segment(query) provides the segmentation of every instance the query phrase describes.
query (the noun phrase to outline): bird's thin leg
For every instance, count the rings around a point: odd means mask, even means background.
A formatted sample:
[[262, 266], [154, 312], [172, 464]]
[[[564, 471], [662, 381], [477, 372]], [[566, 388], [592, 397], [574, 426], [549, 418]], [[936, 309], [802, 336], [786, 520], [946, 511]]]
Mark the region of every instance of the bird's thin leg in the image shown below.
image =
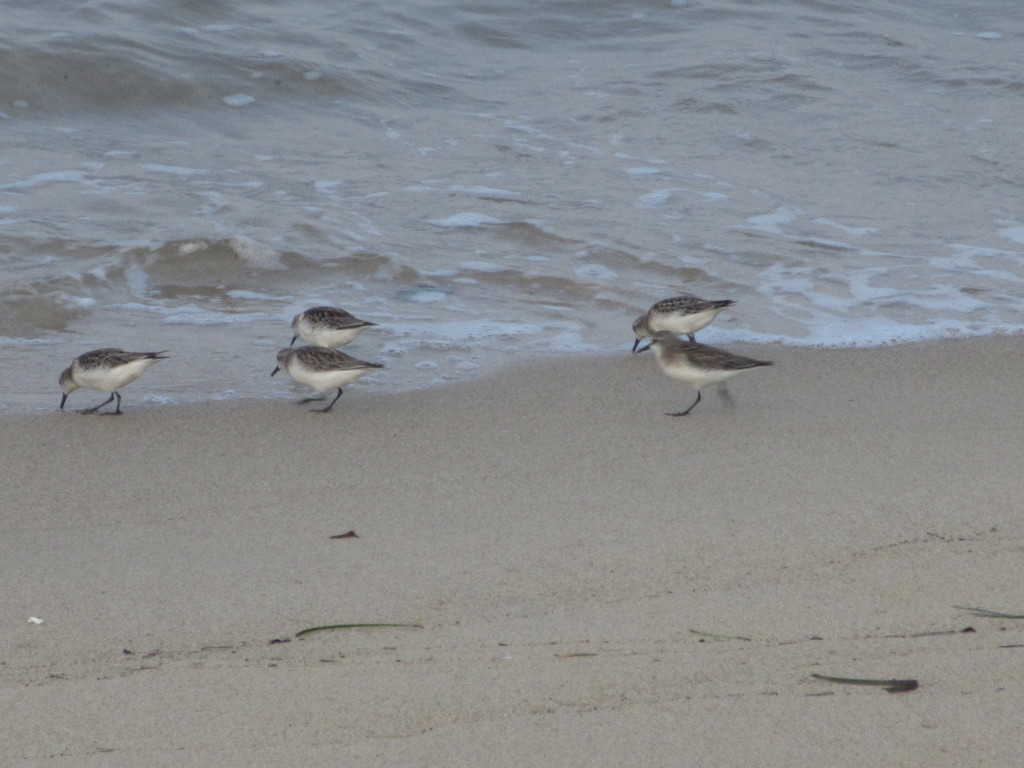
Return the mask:
[[314, 412], [322, 413], [326, 413], [330, 411], [342, 394], [342, 388], [339, 386], [337, 394], [333, 400], [326, 407], [322, 409], [313, 409]]
[[110, 396], [107, 400], [100, 404], [94, 407], [88, 409], [80, 410], [79, 413], [86, 414], [90, 414], [95, 413], [101, 408], [108, 404], [115, 399], [113, 391]]
[[672, 413], [668, 415], [676, 417], [689, 415], [693, 408], [700, 402], [701, 398], [701, 393], [698, 389], [696, 399], [689, 408], [682, 412]]
[[311, 402], [321, 401], [325, 399], [325, 397], [321, 395], [312, 396], [301, 399], [295, 404], [305, 404]]
[[693, 333], [687, 333], [690, 342], [695, 343], [695, 334]]
[[113, 395], [115, 395], [117, 399], [116, 408], [112, 415], [122, 415], [121, 406], [121, 402], [122, 396], [117, 391], [113, 391]]

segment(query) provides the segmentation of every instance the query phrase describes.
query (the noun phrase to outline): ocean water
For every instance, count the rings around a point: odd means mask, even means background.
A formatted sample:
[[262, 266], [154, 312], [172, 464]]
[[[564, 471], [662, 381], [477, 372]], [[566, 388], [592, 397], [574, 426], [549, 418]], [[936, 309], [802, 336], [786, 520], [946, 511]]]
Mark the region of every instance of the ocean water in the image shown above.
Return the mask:
[[738, 302], [700, 335], [707, 344], [751, 342], [839, 346], [1019, 332], [1024, 328], [1024, 5], [1003, 0], [778, 0], [597, 0], [589, 2], [499, 0], [342, 2], [223, 0], [122, 0], [30, 3], [1, 0], [0, 53], [0, 409], [55, 409], [58, 373], [77, 354], [99, 346], [168, 351], [172, 357], [127, 391], [125, 405], [243, 397], [294, 397], [287, 380], [269, 378], [276, 350], [290, 341], [289, 319], [303, 307], [332, 303], [379, 324], [346, 350], [387, 367], [355, 386], [396, 392], [462, 379], [535, 357], [628, 352], [632, 320], [656, 300], [684, 292]]

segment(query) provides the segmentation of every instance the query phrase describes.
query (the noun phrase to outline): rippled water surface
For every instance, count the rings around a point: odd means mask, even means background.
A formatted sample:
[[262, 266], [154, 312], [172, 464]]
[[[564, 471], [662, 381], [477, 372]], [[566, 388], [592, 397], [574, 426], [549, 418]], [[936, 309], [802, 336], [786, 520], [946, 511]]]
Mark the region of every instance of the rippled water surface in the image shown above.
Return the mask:
[[1013, 332], [1024, 329], [1024, 181], [1020, 158], [1024, 120], [1024, 6], [999, 0], [972, 2], [525, 2], [173, 2], [169, 0], [27, 3], [5, 0], [0, 32], [0, 344], [4, 348], [0, 405], [15, 410], [56, 407], [58, 372], [77, 354], [98, 346], [170, 350], [172, 358], [131, 388], [127, 403], [294, 396], [287, 382], [269, 378], [276, 350], [290, 341], [290, 315], [313, 304], [336, 304], [378, 324], [346, 350], [387, 367], [355, 386], [394, 392], [461, 378], [529, 356], [628, 351], [632, 319], [655, 300], [683, 292], [738, 302], [700, 337], [725, 346], [737, 341], [846, 345]]

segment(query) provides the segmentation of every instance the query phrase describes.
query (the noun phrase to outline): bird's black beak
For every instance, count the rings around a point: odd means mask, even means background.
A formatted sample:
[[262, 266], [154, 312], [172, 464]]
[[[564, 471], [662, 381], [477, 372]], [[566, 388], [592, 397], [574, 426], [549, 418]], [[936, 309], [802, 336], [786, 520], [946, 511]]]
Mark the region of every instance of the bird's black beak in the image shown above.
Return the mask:
[[63, 410], [64, 407], [67, 399], [68, 398], [68, 394], [64, 393], [61, 399], [60, 405], [60, 409]]
[[639, 338], [635, 339], [634, 344], [632, 349], [633, 353], [637, 353], [637, 347], [640, 343], [640, 339]]
[[276, 366], [273, 370], [270, 375], [272, 377], [280, 370], [280, 366]]
[[289, 345], [290, 347], [293, 346], [298, 337], [298, 335], [294, 335]]
[[637, 340], [634, 345], [634, 353], [647, 351], [652, 347], [651, 343], [649, 343], [643, 347], [638, 350], [636, 347], [639, 343], [639, 340]]

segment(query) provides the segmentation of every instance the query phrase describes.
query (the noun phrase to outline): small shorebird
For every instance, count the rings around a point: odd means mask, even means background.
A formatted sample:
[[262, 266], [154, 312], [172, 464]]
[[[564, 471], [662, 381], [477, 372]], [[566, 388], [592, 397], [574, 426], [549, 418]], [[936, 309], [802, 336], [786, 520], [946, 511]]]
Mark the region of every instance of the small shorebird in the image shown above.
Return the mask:
[[107, 391], [111, 393], [108, 399], [95, 407], [80, 411], [80, 413], [94, 413], [116, 398], [117, 402], [115, 411], [108, 415], [121, 415], [121, 395], [118, 390], [141, 376], [151, 366], [163, 358], [164, 352], [127, 352], [118, 348], [103, 348], [84, 353], [73, 360], [72, 364], [61, 373], [59, 381], [63, 394], [59, 409], [63, 409], [69, 394], [79, 388]]
[[351, 342], [365, 329], [376, 324], [359, 319], [343, 309], [326, 306], [320, 306], [308, 309], [294, 316], [291, 326], [294, 334], [290, 346], [300, 337], [312, 345], [336, 348]]
[[711, 323], [721, 311], [735, 303], [731, 300], [706, 300], [686, 294], [656, 302], [646, 313], [635, 320], [633, 329], [636, 339], [632, 349], [636, 353], [639, 342], [659, 331], [670, 331], [675, 334], [686, 334], [691, 342], [695, 341], [695, 332], [702, 329]]
[[[332, 401], [323, 409], [313, 409], [324, 414], [329, 412], [342, 394], [342, 387], [353, 382], [375, 369], [381, 369], [383, 365], [359, 360], [343, 352], [323, 346], [305, 346], [296, 348], [284, 348], [277, 353], [277, 365], [272, 372], [271, 376], [283, 369], [297, 382], [307, 385], [323, 395], [332, 389], [337, 388], [337, 393]], [[325, 399], [322, 397], [307, 397], [297, 402], [299, 404]]]
[[697, 398], [685, 411], [667, 414], [673, 416], [687, 416], [701, 400], [701, 387], [722, 382], [748, 369], [771, 365], [771, 362], [757, 360], [737, 355], [721, 349], [691, 341], [684, 341], [668, 331], [659, 331], [654, 334], [650, 345], [644, 349], [653, 347], [659, 364], [666, 375], [689, 383], [697, 389]]

